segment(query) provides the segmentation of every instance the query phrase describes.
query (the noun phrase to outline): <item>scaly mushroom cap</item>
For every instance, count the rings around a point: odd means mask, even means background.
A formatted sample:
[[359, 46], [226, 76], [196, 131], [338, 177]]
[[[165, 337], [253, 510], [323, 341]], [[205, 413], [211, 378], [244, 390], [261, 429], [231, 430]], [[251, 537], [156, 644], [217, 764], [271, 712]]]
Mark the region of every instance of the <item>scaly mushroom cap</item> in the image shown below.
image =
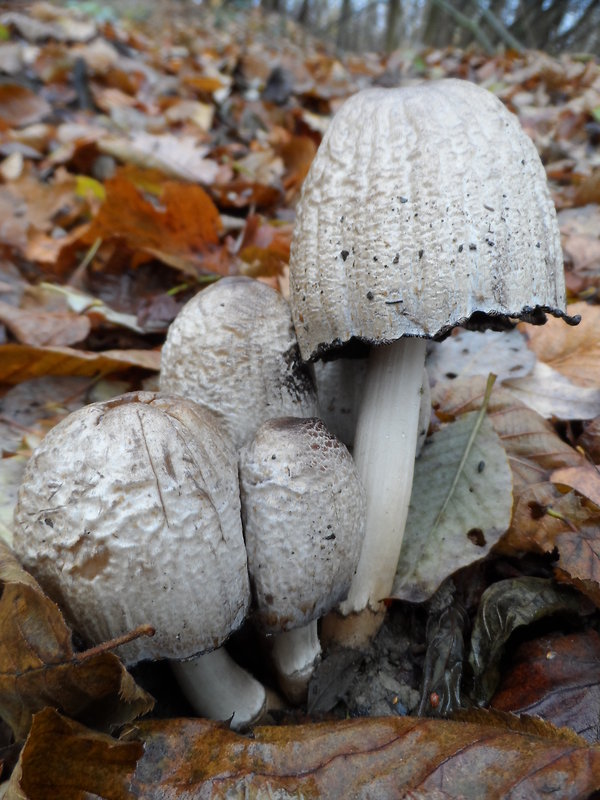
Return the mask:
[[243, 517], [249, 569], [259, 625], [268, 633], [294, 629], [320, 617], [346, 596], [357, 563], [364, 530], [364, 493], [351, 457], [345, 446], [327, 431], [321, 420], [284, 418], [266, 421], [259, 429], [252, 443], [241, 451], [240, 478]]
[[242, 623], [248, 608], [250, 594], [241, 522], [236, 452], [211, 413], [187, 400], [141, 392], [86, 406], [69, 416], [49, 432], [28, 462], [15, 511], [14, 547], [22, 562], [63, 610], [76, 630], [94, 645], [149, 622], [157, 630], [153, 639], [140, 638], [118, 651], [130, 664], [145, 658], [186, 658], [217, 647]]
[[323, 352], [356, 339], [368, 342], [391, 342], [403, 336], [439, 337], [468, 320], [480, 327], [505, 323], [508, 316], [544, 322], [544, 311], [564, 317], [565, 295], [561, 246], [555, 212], [538, 152], [513, 115], [492, 93], [464, 80], [444, 80], [401, 89], [367, 89], [346, 100], [331, 122], [306, 179], [298, 209], [290, 262], [290, 302], [302, 357], [313, 360]]
[[163, 391], [188, 397], [209, 408], [220, 416], [236, 447], [240, 447], [251, 439], [261, 422], [269, 418], [289, 415], [301, 417], [316, 414], [316, 395], [310, 372], [301, 361], [288, 303], [277, 291], [258, 281], [243, 277], [223, 278], [199, 293], [187, 303], [170, 327], [162, 353], [160, 387]]

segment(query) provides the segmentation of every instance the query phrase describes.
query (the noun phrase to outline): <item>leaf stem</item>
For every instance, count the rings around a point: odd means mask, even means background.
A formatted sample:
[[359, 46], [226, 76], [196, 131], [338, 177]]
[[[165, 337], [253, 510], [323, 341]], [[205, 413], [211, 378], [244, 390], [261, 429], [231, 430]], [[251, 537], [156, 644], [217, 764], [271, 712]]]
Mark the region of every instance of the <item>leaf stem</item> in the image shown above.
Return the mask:
[[456, 488], [465, 465], [486, 413], [494, 384], [497, 376], [490, 372], [487, 381], [486, 388], [482, 404], [458, 466], [453, 480], [442, 505], [436, 517], [430, 532], [430, 535], [436, 530], [449, 503]]

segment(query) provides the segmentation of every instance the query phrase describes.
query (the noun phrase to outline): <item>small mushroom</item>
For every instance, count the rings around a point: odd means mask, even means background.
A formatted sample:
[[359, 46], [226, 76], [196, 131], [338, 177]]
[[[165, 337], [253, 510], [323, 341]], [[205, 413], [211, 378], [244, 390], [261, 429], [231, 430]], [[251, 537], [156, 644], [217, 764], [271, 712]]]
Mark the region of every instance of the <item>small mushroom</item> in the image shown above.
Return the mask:
[[346, 596], [357, 562], [364, 529], [364, 492], [348, 449], [327, 430], [320, 419], [281, 418], [267, 421], [259, 428], [253, 441], [242, 450], [240, 460], [240, 481], [244, 530], [257, 625], [264, 631], [274, 635], [272, 654], [281, 687], [291, 701], [300, 702], [305, 696], [309, 680], [320, 655], [316, 621]]
[[355, 437], [354, 458], [367, 494], [366, 533], [358, 568], [347, 599], [339, 606], [348, 623], [339, 620], [339, 639], [349, 644], [367, 640], [383, 619], [383, 601], [390, 593], [399, 556], [411, 491], [426, 338], [442, 338], [457, 324], [480, 329], [510, 327], [512, 318], [543, 324], [547, 312], [576, 324], [565, 313], [565, 289], [559, 230], [543, 167], [535, 147], [515, 118], [493, 94], [467, 81], [445, 80], [399, 89], [371, 89], [360, 92], [344, 103], [330, 123], [304, 184], [298, 207], [290, 261], [290, 304], [302, 357], [311, 361], [333, 349], [370, 345], [369, 365]]
[[227, 277], [200, 292], [188, 302], [170, 326], [162, 354], [160, 377], [160, 390], [190, 398], [207, 407], [220, 416], [236, 447], [240, 447], [251, 439], [259, 425], [268, 418], [289, 415], [304, 417], [316, 412], [316, 398], [311, 369], [301, 361], [288, 303], [280, 293], [263, 283], [246, 277]]
[[215, 418], [208, 410], [182, 398], [139, 392], [84, 407], [68, 416], [47, 434], [26, 467], [15, 511], [14, 546], [16, 553], [86, 641], [93, 645], [115, 638], [145, 623], [155, 628], [155, 637], [138, 639], [119, 649], [126, 664], [163, 657], [175, 661], [190, 699], [200, 713], [226, 719], [233, 716], [232, 727], [244, 727], [260, 715], [266, 701], [263, 687], [229, 658], [222, 644], [244, 621], [250, 602], [249, 578], [241, 524], [237, 454]]

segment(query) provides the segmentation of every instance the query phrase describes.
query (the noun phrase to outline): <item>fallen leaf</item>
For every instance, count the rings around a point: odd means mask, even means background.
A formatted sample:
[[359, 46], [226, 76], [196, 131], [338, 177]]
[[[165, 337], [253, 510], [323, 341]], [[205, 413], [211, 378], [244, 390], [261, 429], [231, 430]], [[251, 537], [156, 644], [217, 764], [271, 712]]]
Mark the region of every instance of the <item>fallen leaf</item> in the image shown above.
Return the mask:
[[6, 800], [48, 800], [48, 786], [60, 800], [78, 800], [90, 796], [115, 800], [238, 797], [266, 798], [352, 799], [416, 797], [474, 800], [514, 796], [539, 797], [554, 791], [564, 800], [586, 797], [600, 784], [600, 751], [568, 729], [559, 729], [543, 721], [481, 711], [460, 715], [465, 721], [419, 719], [408, 717], [366, 718], [327, 723], [255, 728], [251, 739], [232, 732], [223, 725], [199, 719], [154, 720], [137, 724], [127, 736], [118, 740], [90, 731], [48, 709], [37, 714], [8, 789]]
[[0, 602], [0, 715], [11, 727], [17, 740], [24, 739], [31, 725], [32, 714], [49, 705], [61, 709], [67, 714], [104, 728], [130, 721], [150, 710], [153, 704], [153, 699], [137, 686], [115, 654], [106, 652], [83, 658], [74, 654], [71, 644], [71, 634], [57, 606], [44, 595], [36, 581], [22, 569], [6, 544], [0, 541], [0, 576], [3, 586]]
[[33, 310], [16, 308], [0, 300], [0, 323], [4, 324], [17, 341], [28, 345], [39, 346], [67, 346], [83, 341], [89, 334], [91, 327], [90, 321], [87, 316], [68, 312], [54, 312], [37, 309]]
[[538, 361], [529, 375], [505, 381], [503, 385], [508, 389], [520, 400], [546, 418], [554, 417], [564, 420], [586, 420], [600, 414], [600, 387], [583, 387], [575, 384], [567, 377], [543, 362]]
[[497, 710], [538, 716], [558, 726], [567, 726], [591, 743], [598, 743], [600, 739], [600, 636], [594, 629], [583, 632], [561, 635], [545, 636], [520, 644], [511, 658], [509, 668], [505, 670], [499, 687], [491, 701], [491, 707]]
[[4, 457], [0, 459], [0, 539], [10, 545], [13, 538], [13, 513], [18, 491], [26, 464], [28, 460], [28, 456], [24, 454], [18, 454], [11, 457]]
[[581, 293], [590, 288], [597, 287], [600, 280], [600, 207], [595, 204], [580, 208], [566, 209], [559, 212], [558, 218], [562, 239], [563, 250], [565, 258], [565, 278], [568, 290], [576, 294]]
[[196, 138], [188, 136], [177, 137], [171, 134], [154, 135], [143, 132], [136, 132], [129, 138], [103, 138], [98, 144], [100, 150], [124, 162], [147, 168], [153, 168], [172, 178], [211, 186], [219, 173], [219, 164], [204, 157], [207, 150], [199, 146]]
[[84, 242], [91, 246], [96, 240], [122, 239], [132, 251], [141, 251], [195, 275], [202, 270], [206, 260], [210, 268], [205, 272], [218, 271], [225, 274], [228, 270], [228, 263], [225, 257], [219, 265], [217, 258], [204, 259], [219, 252], [220, 215], [207, 193], [199, 186], [170, 182], [163, 183], [158, 207], [145, 198], [132, 182], [118, 174], [106, 182], [106, 199], [83, 238]]
[[432, 383], [442, 380], [479, 375], [486, 376], [493, 371], [499, 383], [509, 378], [518, 378], [528, 375], [536, 363], [536, 356], [527, 346], [527, 338], [518, 330], [503, 332], [490, 331], [478, 332], [457, 328], [454, 334], [441, 342], [433, 342], [427, 358], [427, 369]]
[[280, 274], [288, 262], [292, 235], [292, 226], [288, 224], [273, 225], [255, 214], [248, 214], [239, 253], [239, 257], [246, 263], [244, 274], [255, 276], [270, 276]]
[[510, 525], [512, 504], [512, 477], [505, 451], [490, 421], [477, 412], [471, 412], [448, 424], [428, 438], [415, 467], [412, 492], [403, 542], [391, 596], [412, 602], [422, 602], [431, 596], [444, 579], [459, 569], [484, 557]]
[[[513, 475], [513, 487], [515, 500], [531, 485], [547, 482], [552, 471], [565, 466], [577, 466], [583, 463], [583, 456], [559, 438], [551, 424], [537, 413], [523, 404], [512, 395], [510, 391], [501, 387], [494, 387], [489, 404], [487, 416], [499, 437], [507, 454]], [[485, 379], [477, 376], [449, 381], [440, 382], [432, 388], [432, 404], [437, 416], [443, 421], [452, 420], [467, 412], [480, 407], [485, 391]]]
[[51, 112], [51, 107], [45, 99], [28, 88], [18, 83], [5, 82], [0, 85], [0, 119], [6, 124], [13, 127], [22, 127], [32, 124], [41, 120]]
[[488, 703], [498, 684], [500, 676], [500, 661], [509, 638], [518, 628], [528, 625], [545, 617], [568, 613], [575, 616], [583, 610], [581, 596], [570, 588], [559, 586], [545, 578], [525, 577], [499, 581], [486, 589], [482, 596], [473, 627], [469, 660], [474, 676], [473, 698], [481, 705]]
[[131, 785], [134, 796], [152, 800], [164, 797], [273, 797], [332, 798], [353, 798], [444, 797], [464, 800], [507, 797], [517, 788], [522, 797], [537, 797], [544, 791], [559, 791], [562, 798], [583, 796], [600, 783], [600, 753], [571, 732], [561, 731], [541, 722], [536, 724], [480, 713], [477, 722], [468, 723], [398, 717], [347, 720], [334, 723], [256, 728], [250, 740], [203, 720], [148, 721], [137, 726], [136, 735], [144, 741], [144, 754], [139, 761]]
[[600, 470], [593, 464], [587, 462], [581, 466], [564, 468], [554, 471], [551, 475], [551, 481], [555, 484], [562, 485], [574, 489], [580, 494], [586, 497], [600, 508]]
[[160, 369], [160, 352], [155, 350], [108, 350], [98, 353], [83, 351], [64, 347], [37, 347], [13, 344], [0, 345], [0, 381], [12, 385], [34, 378], [47, 375], [68, 375], [94, 377], [122, 372], [133, 367], [137, 367], [155, 372]]
[[593, 306], [580, 302], [569, 306], [568, 311], [570, 315], [581, 314], [581, 323], [575, 327], [567, 326], [559, 319], [549, 318], [547, 324], [539, 327], [520, 325], [527, 337], [529, 346], [539, 359], [567, 377], [577, 386], [600, 388], [600, 306]]
[[53, 709], [47, 708], [34, 716], [31, 731], [20, 755], [19, 761], [10, 779], [4, 800], [48, 800], [52, 797], [62, 800], [81, 800], [85, 797], [104, 798], [108, 800], [134, 800], [135, 796], [130, 789], [130, 783], [137, 762], [142, 756], [144, 745], [139, 741], [120, 742], [107, 735], [87, 729], [81, 725], [60, 715]]

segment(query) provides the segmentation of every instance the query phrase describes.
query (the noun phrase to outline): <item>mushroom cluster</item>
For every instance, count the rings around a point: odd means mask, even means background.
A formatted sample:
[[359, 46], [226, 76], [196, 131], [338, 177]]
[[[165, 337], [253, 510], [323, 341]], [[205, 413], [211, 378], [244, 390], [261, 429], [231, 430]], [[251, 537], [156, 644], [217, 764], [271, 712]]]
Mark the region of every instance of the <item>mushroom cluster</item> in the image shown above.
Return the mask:
[[347, 643], [367, 639], [382, 621], [383, 600], [389, 596], [399, 556], [412, 485], [426, 339], [444, 337], [456, 324], [479, 329], [507, 327], [514, 318], [542, 324], [546, 312], [576, 323], [566, 316], [563, 265], [556, 215], [538, 153], [516, 119], [492, 93], [464, 80], [443, 80], [400, 89], [367, 89], [348, 99], [333, 118], [307, 175], [299, 202], [290, 259], [290, 302], [301, 354], [307, 362], [342, 351], [371, 348], [354, 439], [354, 456], [367, 496], [367, 526], [358, 568], [347, 598], [339, 607], [346, 620], [332, 621], [331, 634]]
[[[300, 700], [320, 653], [315, 620], [344, 597], [357, 562], [364, 521], [362, 492], [349, 452], [317, 421], [286, 417], [255, 429], [274, 414], [315, 412], [316, 399], [310, 370], [301, 363], [288, 304], [277, 292], [252, 279], [225, 279], [192, 299], [174, 322], [167, 341], [161, 384], [180, 394], [138, 392], [88, 406], [69, 416], [48, 434], [26, 467], [15, 513], [14, 547], [25, 565], [66, 614], [74, 628], [92, 645], [114, 639], [143, 624], [157, 631], [153, 639], [137, 639], [121, 648], [126, 664], [166, 657], [194, 708], [204, 716], [231, 720], [232, 728], [245, 728], [265, 711], [266, 689], [230, 658], [222, 644], [245, 620], [252, 604], [250, 581], [257, 591], [266, 567], [278, 580], [279, 624], [274, 627], [258, 612], [268, 633], [306, 627], [305, 632], [274, 637], [274, 662], [287, 696]], [[247, 557], [243, 531], [238, 464], [241, 446], [245, 444], [243, 463], [246, 532], [251, 558]], [[296, 602], [302, 610], [290, 617]]]

